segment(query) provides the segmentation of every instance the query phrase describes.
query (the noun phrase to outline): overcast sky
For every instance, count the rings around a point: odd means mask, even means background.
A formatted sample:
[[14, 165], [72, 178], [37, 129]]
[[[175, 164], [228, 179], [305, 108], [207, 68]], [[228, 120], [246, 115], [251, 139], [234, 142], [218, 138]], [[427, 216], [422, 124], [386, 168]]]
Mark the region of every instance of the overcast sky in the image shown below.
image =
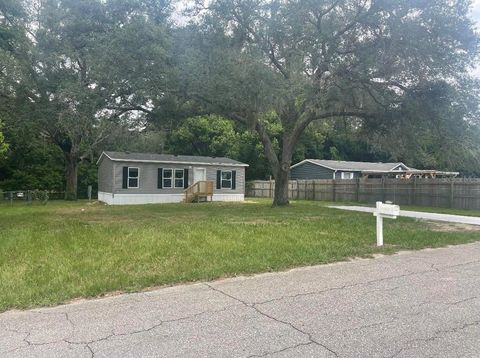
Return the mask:
[[[480, 31], [480, 0], [473, 0], [472, 13], [471, 12], [472, 19], [477, 23], [477, 27]], [[476, 76], [479, 77], [480, 77], [480, 63], [479, 65], [475, 71]]]
[[474, 0], [473, 3], [472, 13], [472, 17], [479, 23], [480, 23], [480, 0]]

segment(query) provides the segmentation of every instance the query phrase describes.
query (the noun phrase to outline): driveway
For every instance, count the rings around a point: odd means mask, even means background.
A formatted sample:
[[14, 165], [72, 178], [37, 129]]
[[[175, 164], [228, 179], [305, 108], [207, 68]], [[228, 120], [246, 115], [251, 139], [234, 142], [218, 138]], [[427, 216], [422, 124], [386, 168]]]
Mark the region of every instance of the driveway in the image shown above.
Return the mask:
[[456, 247], [411, 252], [334, 264], [295, 269], [290, 271], [165, 288], [153, 291], [82, 301], [62, 306], [24, 311], [11, 311], [0, 314], [0, 356], [7, 357], [357, 357], [480, 357], [480, 242]]
[[[468, 216], [435, 213], [414, 211], [400, 210], [400, 216], [426, 220], [440, 221], [447, 222], [457, 223], [471, 225], [480, 225], [480, 217]], [[371, 207], [359, 206], [340, 206], [336, 205], [334, 206], [329, 206], [329, 208], [339, 209], [343, 210], [364, 212], [373, 213], [376, 209]]]

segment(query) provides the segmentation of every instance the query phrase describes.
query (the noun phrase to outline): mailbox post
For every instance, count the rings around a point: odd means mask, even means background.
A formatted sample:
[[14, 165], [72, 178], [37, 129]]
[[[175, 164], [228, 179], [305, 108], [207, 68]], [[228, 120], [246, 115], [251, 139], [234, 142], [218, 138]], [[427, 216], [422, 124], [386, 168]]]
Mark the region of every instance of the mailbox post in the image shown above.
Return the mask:
[[383, 246], [383, 218], [395, 219], [399, 216], [400, 212], [400, 207], [397, 205], [389, 204], [385, 204], [379, 201], [376, 204], [376, 209], [373, 215], [376, 216], [377, 242], [377, 246]]

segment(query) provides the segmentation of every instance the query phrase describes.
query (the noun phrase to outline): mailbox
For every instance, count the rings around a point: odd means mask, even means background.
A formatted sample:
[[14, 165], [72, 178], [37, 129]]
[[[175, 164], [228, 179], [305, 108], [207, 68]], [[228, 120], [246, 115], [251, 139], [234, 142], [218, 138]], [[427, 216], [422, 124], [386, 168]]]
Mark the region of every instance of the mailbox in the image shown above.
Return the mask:
[[377, 234], [377, 246], [383, 246], [383, 218], [396, 219], [400, 214], [400, 207], [397, 205], [389, 204], [380, 202], [376, 202], [376, 209], [373, 214], [376, 218]]
[[400, 207], [397, 205], [389, 204], [385, 204], [381, 202], [377, 202], [376, 205], [376, 211], [374, 212], [374, 216], [381, 216], [394, 219], [398, 216], [400, 215]]

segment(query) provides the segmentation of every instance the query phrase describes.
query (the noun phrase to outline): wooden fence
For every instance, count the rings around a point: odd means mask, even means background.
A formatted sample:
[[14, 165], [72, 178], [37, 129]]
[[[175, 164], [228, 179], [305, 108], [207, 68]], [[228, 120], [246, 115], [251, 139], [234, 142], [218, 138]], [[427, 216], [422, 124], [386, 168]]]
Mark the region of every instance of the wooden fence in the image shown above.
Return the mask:
[[[372, 203], [379, 201], [391, 201], [396, 204], [403, 205], [412, 205], [432, 207], [439, 207], [480, 210], [480, 179], [409, 179], [387, 179], [382, 179], [320, 180], [293, 180], [289, 182], [289, 198], [296, 199], [331, 201], [363, 202]], [[252, 197], [273, 197], [275, 181], [252, 181], [247, 184], [246, 195]]]

